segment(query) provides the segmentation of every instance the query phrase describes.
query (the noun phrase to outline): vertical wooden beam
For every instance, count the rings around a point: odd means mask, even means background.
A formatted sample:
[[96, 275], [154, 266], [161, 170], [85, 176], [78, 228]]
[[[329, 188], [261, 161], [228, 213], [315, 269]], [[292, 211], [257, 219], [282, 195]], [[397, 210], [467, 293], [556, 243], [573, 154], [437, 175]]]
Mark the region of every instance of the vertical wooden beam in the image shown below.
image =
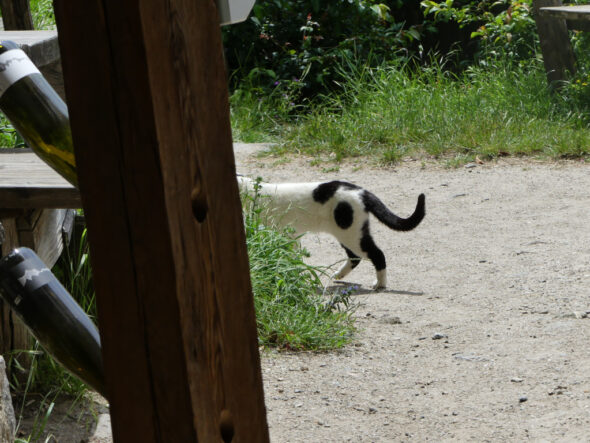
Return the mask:
[[213, 0], [116, 1], [90, 0], [83, 2], [56, 0], [55, 5], [67, 98], [70, 112], [80, 187], [88, 227], [114, 438], [120, 442], [268, 442], [268, 438], [251, 288], [231, 138], [227, 90], [218, 19]]
[[30, 9], [29, 0], [0, 0], [0, 9], [2, 13], [2, 18], [5, 31], [6, 30], [30, 30], [34, 29], [31, 12]]
[[539, 12], [539, 8], [553, 6], [562, 6], [561, 0], [533, 0], [533, 13], [536, 23], [539, 36], [541, 49], [548, 82], [551, 85], [558, 85], [568, 78], [568, 73], [572, 76], [575, 72], [575, 59], [570, 39], [566, 22], [564, 19], [543, 16]]
[[[30, 338], [25, 327], [19, 320], [15, 313], [11, 310], [9, 305], [0, 299], [0, 354], [5, 355], [15, 350], [28, 350], [30, 343]], [[17, 242], [18, 237], [16, 221], [16, 217], [6, 217], [0, 213], [0, 257], [6, 255], [14, 248], [19, 246]], [[19, 359], [19, 363], [26, 366], [26, 362]]]

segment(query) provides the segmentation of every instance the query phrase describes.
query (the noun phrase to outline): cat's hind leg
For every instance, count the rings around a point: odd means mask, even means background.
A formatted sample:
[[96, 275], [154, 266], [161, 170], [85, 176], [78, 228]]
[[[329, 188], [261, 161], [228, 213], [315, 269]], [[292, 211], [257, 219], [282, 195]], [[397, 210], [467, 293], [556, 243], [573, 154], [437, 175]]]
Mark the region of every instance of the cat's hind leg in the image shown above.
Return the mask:
[[373, 286], [374, 289], [385, 288], [387, 284], [386, 266], [386, 262], [384, 254], [376, 245], [370, 233], [368, 220], [363, 226], [362, 231], [363, 232], [360, 244], [362, 251], [367, 254], [368, 257], [374, 265], [376, 272], [376, 279]]
[[333, 279], [342, 279], [352, 271], [360, 262], [361, 258], [355, 254], [349, 249], [345, 246], [341, 244], [344, 249], [346, 253], [348, 258], [338, 271], [333, 275]]

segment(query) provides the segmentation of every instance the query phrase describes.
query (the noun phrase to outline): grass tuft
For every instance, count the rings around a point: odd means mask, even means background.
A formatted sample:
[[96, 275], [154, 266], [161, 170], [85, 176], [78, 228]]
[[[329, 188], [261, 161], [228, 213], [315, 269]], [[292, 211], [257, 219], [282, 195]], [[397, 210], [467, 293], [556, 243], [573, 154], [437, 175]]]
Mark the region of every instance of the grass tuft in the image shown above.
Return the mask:
[[[323, 98], [321, 105], [311, 106], [309, 112], [295, 119], [278, 114], [270, 131], [276, 138], [275, 154], [303, 153], [323, 160], [340, 161], [346, 158], [366, 157], [383, 164], [395, 163], [407, 156], [452, 159], [458, 163], [476, 158], [492, 159], [502, 156], [537, 156], [555, 159], [588, 157], [590, 147], [587, 106], [580, 100], [573, 100], [565, 88], [562, 94], [556, 94], [547, 86], [545, 72], [540, 64], [532, 62], [523, 66], [501, 61], [486, 68], [473, 67], [458, 76], [446, 71], [439, 65], [418, 69], [394, 63], [376, 68], [359, 67], [352, 74], [339, 95]], [[258, 109], [258, 122], [264, 121], [264, 104], [267, 115], [277, 109], [276, 98], [262, 99]], [[240, 97], [235, 97], [234, 106], [240, 106]], [[236, 132], [237, 139], [244, 133]]]
[[325, 273], [323, 269], [306, 264], [303, 259], [309, 254], [299, 246], [298, 239], [292, 237], [292, 232], [275, 228], [263, 215], [265, 203], [260, 196], [246, 197], [245, 223], [251, 275], [260, 345], [292, 350], [323, 350], [341, 347], [350, 340], [354, 331], [349, 293], [330, 296], [322, 295], [323, 289], [320, 277]]

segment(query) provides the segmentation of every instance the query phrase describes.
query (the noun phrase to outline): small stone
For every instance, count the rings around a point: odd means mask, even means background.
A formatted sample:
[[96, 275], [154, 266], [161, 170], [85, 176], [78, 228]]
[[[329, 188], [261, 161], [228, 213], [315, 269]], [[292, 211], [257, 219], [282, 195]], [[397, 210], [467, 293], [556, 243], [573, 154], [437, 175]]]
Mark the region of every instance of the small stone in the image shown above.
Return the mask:
[[384, 317], [381, 321], [382, 323], [395, 325], [397, 324], [401, 324], [402, 322], [400, 318], [400, 317], [395, 316], [397, 317]]
[[477, 167], [477, 164], [473, 162], [469, 162], [471, 163], [467, 163], [464, 167], [467, 169], [471, 169]]
[[370, 408], [368, 410], [370, 414], [373, 414], [377, 412], [377, 409], [372, 407], [368, 407]]
[[522, 378], [514, 377], [509, 381], [516, 383], [520, 383], [524, 381], [523, 380]]
[[519, 399], [519, 403], [523, 403], [529, 400], [528, 399], [526, 396], [521, 396]]
[[446, 338], [448, 338], [448, 336], [444, 334], [439, 333], [435, 333], [432, 337], [433, 340], [438, 340]]

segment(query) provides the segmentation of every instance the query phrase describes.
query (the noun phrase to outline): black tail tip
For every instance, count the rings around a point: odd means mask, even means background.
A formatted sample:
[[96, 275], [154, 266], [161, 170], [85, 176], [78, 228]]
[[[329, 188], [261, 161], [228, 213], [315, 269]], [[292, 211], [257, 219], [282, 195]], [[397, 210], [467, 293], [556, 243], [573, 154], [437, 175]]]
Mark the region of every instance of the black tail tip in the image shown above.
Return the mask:
[[418, 202], [417, 205], [418, 207], [423, 209], [425, 205], [425, 194], [423, 193], [421, 193], [418, 198]]

